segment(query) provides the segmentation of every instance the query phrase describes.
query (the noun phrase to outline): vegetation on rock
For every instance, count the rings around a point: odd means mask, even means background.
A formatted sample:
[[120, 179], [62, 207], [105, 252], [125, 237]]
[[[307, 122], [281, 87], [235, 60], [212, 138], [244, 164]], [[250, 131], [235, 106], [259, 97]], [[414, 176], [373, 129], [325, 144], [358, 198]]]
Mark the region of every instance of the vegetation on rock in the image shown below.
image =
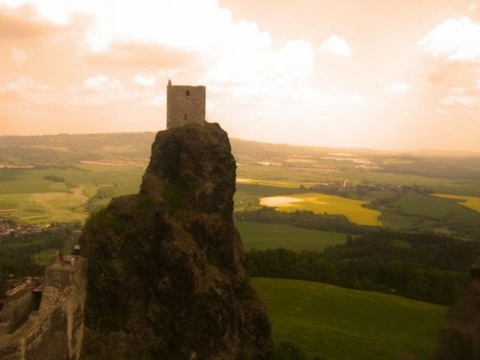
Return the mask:
[[140, 193], [113, 199], [107, 208], [94, 213], [86, 223], [82, 243], [82, 251], [90, 262], [88, 295], [86, 307], [87, 341], [86, 353], [88, 358], [117, 359], [262, 359], [270, 356], [271, 346], [270, 325], [263, 306], [255, 292], [248, 283], [240, 237], [233, 223], [233, 195], [235, 191], [235, 165], [227, 135], [217, 124], [207, 124], [203, 126], [191, 125], [158, 133], [152, 148], [151, 160], [143, 178]]

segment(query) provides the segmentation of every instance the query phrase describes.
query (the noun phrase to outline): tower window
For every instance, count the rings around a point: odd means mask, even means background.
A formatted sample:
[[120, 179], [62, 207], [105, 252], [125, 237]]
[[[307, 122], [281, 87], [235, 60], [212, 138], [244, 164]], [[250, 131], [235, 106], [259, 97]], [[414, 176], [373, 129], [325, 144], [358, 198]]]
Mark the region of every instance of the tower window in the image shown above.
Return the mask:
[[187, 114], [184, 114], [184, 120], [187, 120]]
[[186, 90], [186, 97], [190, 97], [190, 91], [188, 90]]

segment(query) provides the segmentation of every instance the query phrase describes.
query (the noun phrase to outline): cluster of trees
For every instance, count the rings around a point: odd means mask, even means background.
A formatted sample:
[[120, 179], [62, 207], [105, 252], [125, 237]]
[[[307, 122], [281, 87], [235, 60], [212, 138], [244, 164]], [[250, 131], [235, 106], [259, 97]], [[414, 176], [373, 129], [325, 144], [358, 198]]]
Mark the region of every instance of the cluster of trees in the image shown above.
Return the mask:
[[54, 175], [46, 175], [45, 174], [44, 179], [54, 182], [65, 182], [65, 178], [60, 176]]
[[[423, 194], [427, 194], [431, 192], [429, 189], [415, 185], [410, 186], [408, 185], [395, 185], [389, 184], [367, 183], [348, 184], [345, 188], [342, 182], [335, 182], [337, 183], [321, 184], [317, 184], [309, 188], [309, 191], [355, 199], [364, 200], [372, 192], [378, 191], [389, 192], [392, 198], [399, 194], [410, 192]], [[389, 198], [387, 197], [381, 200], [389, 200]]]
[[261, 209], [253, 210], [246, 210], [233, 213], [236, 220], [293, 225], [298, 227], [326, 231], [355, 234], [362, 234], [368, 232], [368, 227], [359, 226], [352, 223], [343, 215], [323, 214], [316, 214], [312, 211], [302, 210], [286, 213], [288, 212], [281, 212], [269, 207], [262, 207]]
[[247, 252], [247, 270], [251, 276], [287, 278], [324, 282], [355, 289], [372, 290], [399, 294], [411, 298], [441, 304], [448, 305], [461, 295], [471, 280], [467, 270], [475, 262], [480, 246], [480, 242], [470, 241], [461, 241], [433, 234], [415, 234], [380, 231], [367, 234], [354, 238], [350, 236], [346, 244], [328, 248], [322, 253], [310, 251], [296, 252], [283, 249]]
[[12, 274], [16, 277], [31, 276], [42, 276], [45, 269], [45, 265], [38, 262], [38, 255], [42, 252], [51, 249], [59, 250], [64, 248], [67, 242], [73, 240], [76, 235], [74, 231], [80, 229], [80, 224], [72, 223], [52, 226], [49, 230], [30, 234], [22, 234], [18, 233], [13, 236], [4, 237], [0, 245], [0, 277], [7, 277]]

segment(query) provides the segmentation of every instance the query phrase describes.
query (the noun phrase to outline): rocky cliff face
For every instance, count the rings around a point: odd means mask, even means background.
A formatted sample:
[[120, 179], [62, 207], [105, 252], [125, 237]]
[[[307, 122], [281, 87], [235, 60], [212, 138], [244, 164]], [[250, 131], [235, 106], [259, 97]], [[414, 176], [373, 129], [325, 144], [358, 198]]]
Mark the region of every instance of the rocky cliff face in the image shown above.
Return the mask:
[[447, 312], [444, 326], [440, 333], [439, 340], [439, 345], [433, 357], [434, 360], [473, 360], [480, 359], [480, 261], [470, 269], [470, 273], [473, 278], [472, 284], [466, 289], [465, 294], [452, 305]]
[[190, 125], [159, 132], [153, 145], [150, 163], [145, 173], [139, 194], [113, 199], [107, 208], [94, 215], [86, 224], [82, 241], [82, 249], [89, 262], [89, 280], [86, 312], [85, 357], [95, 359], [263, 359], [269, 354], [271, 347], [270, 325], [265, 311], [254, 290], [250, 288], [244, 266], [244, 256], [240, 238], [232, 219], [236, 164], [232, 155], [227, 134], [216, 124]]

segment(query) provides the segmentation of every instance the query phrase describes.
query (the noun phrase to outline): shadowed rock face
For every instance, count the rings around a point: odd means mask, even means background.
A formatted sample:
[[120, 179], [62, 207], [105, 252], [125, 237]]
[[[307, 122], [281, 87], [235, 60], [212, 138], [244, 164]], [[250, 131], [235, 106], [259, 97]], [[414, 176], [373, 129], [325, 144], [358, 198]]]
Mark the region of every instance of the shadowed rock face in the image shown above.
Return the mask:
[[463, 296], [458, 299], [447, 311], [445, 322], [439, 337], [439, 344], [433, 358], [435, 360], [473, 360], [480, 359], [480, 262], [476, 262], [470, 269], [470, 274], [473, 279], [472, 283], [466, 290]]
[[113, 199], [107, 208], [96, 213], [86, 224], [82, 241], [82, 251], [89, 261], [89, 282], [86, 309], [87, 340], [84, 353], [86, 358], [105, 359], [263, 359], [269, 354], [271, 347], [270, 326], [264, 308], [253, 289], [248, 284], [241, 241], [232, 219], [236, 164], [232, 155], [227, 134], [217, 124], [191, 125], [159, 132], [153, 145], [150, 163], [144, 175], [139, 194]]

